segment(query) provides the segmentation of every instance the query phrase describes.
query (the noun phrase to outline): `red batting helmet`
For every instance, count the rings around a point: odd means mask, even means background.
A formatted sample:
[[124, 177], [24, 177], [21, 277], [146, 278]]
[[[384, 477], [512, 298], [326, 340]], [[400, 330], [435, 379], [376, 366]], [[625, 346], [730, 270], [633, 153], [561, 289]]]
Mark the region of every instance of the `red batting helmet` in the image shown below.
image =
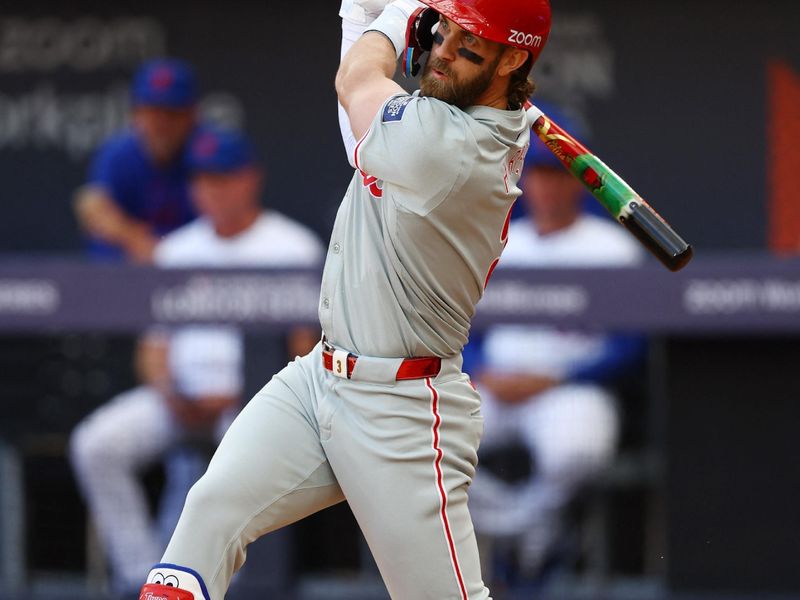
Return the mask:
[[535, 62], [546, 42], [550, 31], [551, 21], [550, 0], [421, 0], [421, 2], [445, 16], [463, 28], [476, 36], [529, 51]]

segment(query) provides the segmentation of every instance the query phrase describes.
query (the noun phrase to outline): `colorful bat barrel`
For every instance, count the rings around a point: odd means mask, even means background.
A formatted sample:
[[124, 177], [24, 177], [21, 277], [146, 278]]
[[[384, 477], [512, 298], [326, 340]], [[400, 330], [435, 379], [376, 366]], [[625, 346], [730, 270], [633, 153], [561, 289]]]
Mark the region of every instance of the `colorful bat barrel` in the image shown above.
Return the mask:
[[688, 263], [693, 255], [692, 247], [679, 236], [665, 220], [622, 179], [567, 132], [533, 106], [529, 104], [528, 113], [533, 131], [575, 177], [579, 179], [598, 201], [671, 271], [678, 271]]

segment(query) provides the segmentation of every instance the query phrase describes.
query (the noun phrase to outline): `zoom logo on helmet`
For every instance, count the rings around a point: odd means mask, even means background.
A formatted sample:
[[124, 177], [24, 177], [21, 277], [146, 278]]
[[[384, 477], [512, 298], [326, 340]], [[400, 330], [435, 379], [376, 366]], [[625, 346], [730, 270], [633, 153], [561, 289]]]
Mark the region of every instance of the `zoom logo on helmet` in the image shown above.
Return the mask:
[[505, 45], [509, 45], [528, 51], [535, 62], [548, 40], [551, 23], [551, 10], [549, 0], [420, 0], [424, 4], [476, 36]]
[[512, 30], [507, 42], [514, 44], [523, 44], [530, 47], [540, 47], [542, 43], [542, 36], [538, 35], [528, 34], [524, 32]]

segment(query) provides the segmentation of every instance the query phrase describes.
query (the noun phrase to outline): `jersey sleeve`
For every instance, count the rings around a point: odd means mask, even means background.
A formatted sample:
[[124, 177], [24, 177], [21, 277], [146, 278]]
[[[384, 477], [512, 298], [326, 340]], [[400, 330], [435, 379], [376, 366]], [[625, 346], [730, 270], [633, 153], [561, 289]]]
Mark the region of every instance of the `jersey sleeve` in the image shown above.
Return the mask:
[[[121, 172], [121, 167], [126, 161], [120, 159], [120, 144], [118, 138], [112, 138], [98, 149], [90, 162], [87, 180], [87, 185], [101, 188], [108, 198], [123, 209], [127, 210], [125, 203], [125, 182]], [[125, 254], [120, 247], [97, 238], [87, 235], [85, 247], [88, 256], [93, 260], [118, 262], [125, 259]]]
[[117, 200], [122, 193], [122, 189], [124, 184], [120, 167], [125, 162], [119, 159], [121, 154], [119, 143], [113, 140], [99, 148], [94, 157], [90, 165], [88, 176], [88, 183], [94, 185], [104, 188], [113, 199]]
[[366, 176], [370, 176], [404, 189], [404, 193], [397, 196], [416, 212], [432, 209], [462, 182], [469, 152], [469, 134], [465, 114], [457, 108], [436, 99], [403, 94], [389, 98], [375, 117], [370, 129], [356, 146], [354, 159], [356, 167]]

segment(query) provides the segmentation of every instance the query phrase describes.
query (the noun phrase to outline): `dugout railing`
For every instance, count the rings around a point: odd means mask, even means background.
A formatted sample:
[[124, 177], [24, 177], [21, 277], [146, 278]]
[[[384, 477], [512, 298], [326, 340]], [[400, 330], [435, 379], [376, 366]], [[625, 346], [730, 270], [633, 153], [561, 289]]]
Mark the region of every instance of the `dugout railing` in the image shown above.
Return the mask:
[[[644, 428], [643, 441], [622, 454], [603, 479], [588, 494], [589, 501], [580, 507], [586, 549], [579, 587], [607, 591], [624, 573], [615, 572], [608, 539], [614, 524], [615, 501], [627, 492], [639, 493], [645, 532], [639, 594], [659, 594], [671, 584], [669, 517], [664, 461], [668, 459], [663, 424], [669, 417], [669, 345], [665, 340], [796, 338], [800, 332], [800, 262], [759, 257], [700, 259], [678, 274], [667, 273], [658, 264], [622, 269], [500, 270], [494, 276], [473, 323], [480, 330], [494, 323], [534, 323], [592, 330], [646, 333], [653, 341], [643, 391], [648, 407], [635, 427]], [[81, 369], [83, 355], [94, 356], [104, 369], [124, 379], [130, 376], [123, 364], [129, 357], [131, 337], [151, 324], [238, 323], [252, 336], [275, 334], [294, 324], [315, 324], [319, 284], [319, 271], [251, 270], [162, 271], [149, 268], [103, 265], [64, 260], [6, 259], [0, 263], [0, 331], [6, 356], [21, 352], [35, 360], [37, 353], [61, 353], [52, 347], [72, 344], [73, 369]], [[67, 439], [57, 423], [36, 432], [36, 424], [25, 421], [54, 407], [42, 402], [26, 416], [15, 403], [31, 402], [16, 387], [4, 393], [0, 465], [0, 595], [26, 590], [40, 573], [32, 573], [27, 563], [26, 458], [56, 455]], [[89, 545], [87, 564], [93, 583], [103, 576], [98, 550]], [[0, 389], [4, 379], [14, 379], [8, 371], [0, 376]], [[320, 587], [333, 594], [328, 583]], [[316, 589], [312, 580], [306, 587]]]

